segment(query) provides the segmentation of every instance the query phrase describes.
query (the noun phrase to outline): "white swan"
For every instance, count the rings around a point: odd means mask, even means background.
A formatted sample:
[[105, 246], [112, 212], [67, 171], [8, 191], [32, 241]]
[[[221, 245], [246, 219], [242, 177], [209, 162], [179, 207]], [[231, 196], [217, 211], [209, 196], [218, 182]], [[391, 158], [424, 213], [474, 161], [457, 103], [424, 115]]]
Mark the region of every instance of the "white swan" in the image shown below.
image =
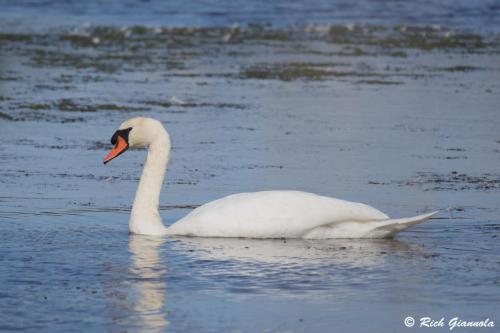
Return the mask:
[[149, 118], [138, 117], [126, 120], [112, 136], [111, 143], [115, 146], [104, 159], [105, 164], [132, 147], [150, 147], [132, 208], [129, 229], [132, 234], [159, 235], [173, 235], [211, 237], [284, 238], [302, 238], [315, 239], [338, 238], [381, 238], [394, 236], [397, 232], [429, 219], [435, 212], [408, 218], [392, 219], [378, 210], [365, 204], [351, 202], [298, 191], [269, 191], [235, 194], [208, 203], [193, 210], [186, 216], [168, 228], [163, 225], [159, 213], [159, 197], [170, 153], [170, 141], [168, 133], [159, 121]]

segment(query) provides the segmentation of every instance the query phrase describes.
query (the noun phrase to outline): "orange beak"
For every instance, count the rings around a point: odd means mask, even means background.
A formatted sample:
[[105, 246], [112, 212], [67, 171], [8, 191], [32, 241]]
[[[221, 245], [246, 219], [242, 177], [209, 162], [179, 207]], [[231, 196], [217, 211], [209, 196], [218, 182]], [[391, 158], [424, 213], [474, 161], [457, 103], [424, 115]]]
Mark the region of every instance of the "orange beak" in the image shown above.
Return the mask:
[[103, 161], [104, 165], [110, 161], [118, 156], [124, 152], [128, 149], [128, 144], [125, 139], [118, 135], [116, 143], [114, 147], [106, 156]]

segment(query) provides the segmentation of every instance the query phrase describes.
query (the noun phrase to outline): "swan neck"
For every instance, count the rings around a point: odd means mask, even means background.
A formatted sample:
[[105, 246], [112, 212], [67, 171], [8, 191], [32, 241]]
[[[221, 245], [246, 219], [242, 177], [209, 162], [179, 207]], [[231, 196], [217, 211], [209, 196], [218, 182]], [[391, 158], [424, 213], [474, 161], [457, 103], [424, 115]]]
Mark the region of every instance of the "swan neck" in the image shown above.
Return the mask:
[[167, 132], [160, 134], [149, 146], [148, 152], [133, 204], [131, 215], [130, 230], [132, 233], [145, 234], [156, 234], [164, 231], [165, 228], [161, 221], [159, 210], [159, 200], [169, 158], [170, 150], [170, 143]]

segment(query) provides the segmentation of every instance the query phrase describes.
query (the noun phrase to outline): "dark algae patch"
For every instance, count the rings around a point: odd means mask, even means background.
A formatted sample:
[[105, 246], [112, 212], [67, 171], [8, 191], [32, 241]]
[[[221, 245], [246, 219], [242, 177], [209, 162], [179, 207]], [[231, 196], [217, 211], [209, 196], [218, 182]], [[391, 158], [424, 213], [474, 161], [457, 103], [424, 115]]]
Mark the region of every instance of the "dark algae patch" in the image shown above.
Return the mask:
[[465, 173], [460, 173], [456, 171], [453, 171], [448, 174], [441, 174], [429, 172], [419, 172], [412, 178], [408, 180], [393, 180], [388, 182], [378, 181], [370, 181], [367, 183], [374, 185], [387, 185], [394, 184], [400, 186], [422, 186], [425, 191], [434, 191], [449, 190], [453, 191], [476, 190], [500, 190], [500, 175], [487, 173], [480, 175], [469, 175]]
[[331, 72], [328, 71], [311, 68], [288, 66], [268, 66], [258, 65], [245, 70], [241, 73], [240, 77], [246, 79], [276, 79], [286, 81], [290, 81], [298, 79], [308, 79], [317, 80], [331, 75]]
[[450, 72], [468, 72], [478, 70], [482, 68], [480, 68], [475, 66], [463, 65], [459, 65], [455, 66], [452, 66], [439, 69], [437, 70], [440, 70]]
[[332, 43], [345, 44], [360, 44], [390, 48], [412, 48], [426, 51], [444, 49], [462, 49], [472, 51], [490, 46], [493, 41], [486, 41], [482, 35], [472, 33], [456, 31], [437, 27], [397, 26], [393, 27], [379, 26], [355, 26], [351, 27], [339, 26], [332, 26], [328, 33], [328, 38]]
[[377, 85], [399, 85], [404, 83], [405, 82], [399, 81], [393, 81], [375, 80], [359, 80], [355, 82], [360, 84]]
[[175, 107], [186, 108], [200, 108], [204, 107], [217, 108], [226, 108], [239, 109], [243, 109], [246, 107], [242, 104], [230, 103], [226, 103], [222, 102], [218, 103], [202, 102], [197, 102], [189, 100], [185, 101], [174, 99], [159, 101], [143, 101], [144, 104], [154, 106], [159, 106], [165, 108], [171, 108]]
[[121, 111], [129, 111], [127, 112], [134, 111], [144, 111], [148, 110], [148, 108], [140, 107], [134, 107], [126, 105], [108, 104], [98, 104], [93, 107], [97, 110], [102, 110]]
[[14, 118], [8, 114], [0, 111], [0, 119], [5, 120], [10, 120], [10, 121], [14, 120]]
[[88, 105], [84, 105], [78, 104], [74, 101], [70, 99], [60, 99], [56, 104], [57, 109], [61, 111], [74, 112], [94, 112], [97, 110], [94, 106]]
[[18, 105], [18, 108], [21, 109], [40, 110], [49, 110], [52, 108], [51, 105], [47, 104], [39, 103], [32, 103], [30, 104], [22, 104]]
[[0, 42], [29, 42], [33, 40], [34, 35], [23, 33], [17, 33], [19, 34], [13, 33], [0, 33]]
[[55, 103], [55, 107], [60, 111], [73, 112], [94, 112], [103, 110], [114, 111], [128, 111], [126, 112], [135, 111], [145, 111], [149, 109], [142, 107], [136, 107], [125, 105], [121, 105], [109, 103], [101, 104], [97, 104], [79, 103], [71, 99], [62, 99]]
[[299, 79], [310, 80], [320, 80], [328, 78], [339, 78], [362, 77], [380, 77], [384, 75], [378, 73], [363, 71], [356, 71], [352, 70], [348, 71], [344, 71], [325, 68], [324, 64], [317, 65], [313, 63], [308, 64], [304, 63], [280, 63], [276, 64], [258, 64], [242, 71], [239, 77], [246, 79], [275, 79], [285, 81], [291, 81]]

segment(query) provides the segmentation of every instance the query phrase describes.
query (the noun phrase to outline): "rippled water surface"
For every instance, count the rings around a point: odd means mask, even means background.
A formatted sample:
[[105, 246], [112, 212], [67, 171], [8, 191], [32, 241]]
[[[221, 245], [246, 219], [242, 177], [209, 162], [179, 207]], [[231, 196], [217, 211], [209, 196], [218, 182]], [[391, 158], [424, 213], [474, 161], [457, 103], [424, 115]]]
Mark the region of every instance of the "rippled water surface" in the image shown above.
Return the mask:
[[[151, 1], [97, 2], [38, 1], [0, 2], [0, 228], [0, 330], [36, 332], [333, 332], [405, 332], [403, 321], [406, 316], [474, 320], [493, 319], [500, 325], [499, 257], [500, 147], [500, 37], [497, 32], [499, 7], [496, 2], [444, 1], [385, 2], [373, 1], [254, 2], [188, 3]], [[368, 203], [397, 218], [440, 209], [439, 217], [400, 234], [393, 240], [330, 240], [326, 241], [173, 238], [161, 239], [128, 235], [128, 214], [146, 152], [129, 151], [108, 165], [101, 165], [113, 132], [124, 119], [141, 115], [157, 118], [165, 124], [173, 141], [172, 157], [161, 200], [161, 215], [168, 226], [200, 204], [232, 193], [270, 189], [296, 189]]]

